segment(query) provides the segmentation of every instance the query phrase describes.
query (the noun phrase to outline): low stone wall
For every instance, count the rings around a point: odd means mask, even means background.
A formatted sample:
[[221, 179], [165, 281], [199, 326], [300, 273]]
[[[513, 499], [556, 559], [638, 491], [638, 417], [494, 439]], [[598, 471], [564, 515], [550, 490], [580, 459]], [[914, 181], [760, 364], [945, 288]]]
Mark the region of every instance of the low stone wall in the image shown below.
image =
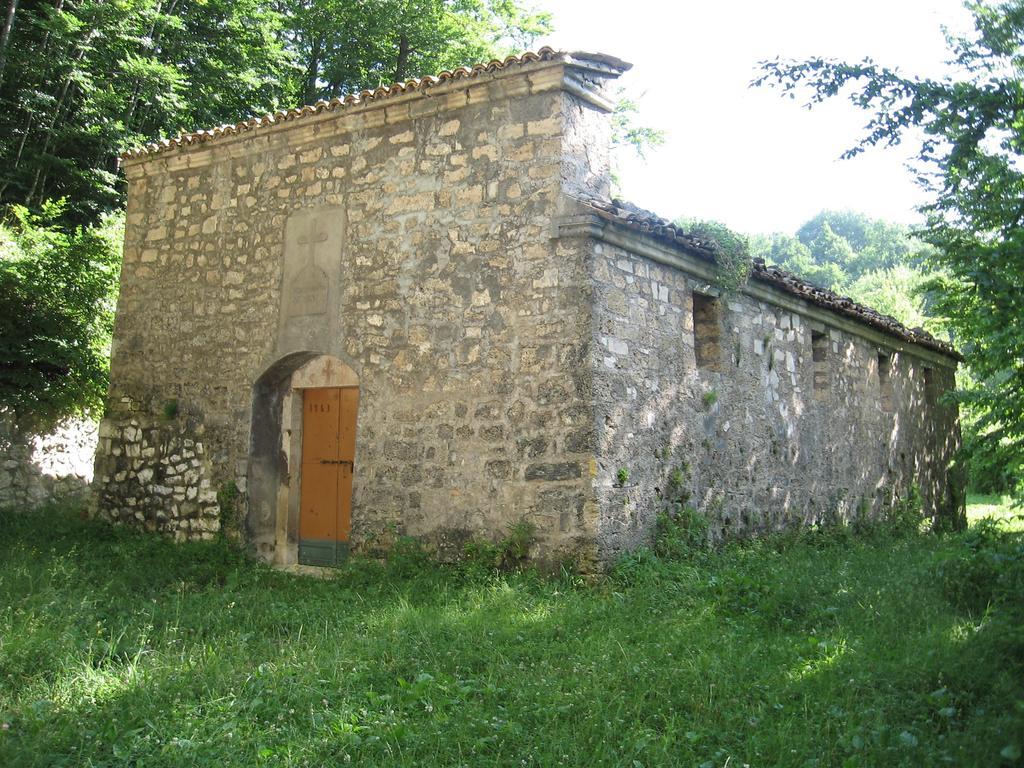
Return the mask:
[[[128, 398], [112, 403], [110, 411], [99, 427], [99, 459], [96, 464], [97, 478], [96, 511], [100, 519], [140, 524], [148, 530], [171, 533], [179, 540], [191, 538], [211, 539], [221, 529], [221, 510], [211, 476], [210, 463], [204, 442], [205, 428], [192, 414], [184, 413], [166, 416]], [[109, 492], [110, 488], [118, 488], [116, 496]]]
[[0, 508], [32, 509], [51, 502], [80, 502], [86, 499], [93, 476], [93, 463], [98, 436], [97, 423], [85, 420], [73, 420], [63, 423], [46, 435], [38, 435], [19, 425], [11, 418], [0, 418]]

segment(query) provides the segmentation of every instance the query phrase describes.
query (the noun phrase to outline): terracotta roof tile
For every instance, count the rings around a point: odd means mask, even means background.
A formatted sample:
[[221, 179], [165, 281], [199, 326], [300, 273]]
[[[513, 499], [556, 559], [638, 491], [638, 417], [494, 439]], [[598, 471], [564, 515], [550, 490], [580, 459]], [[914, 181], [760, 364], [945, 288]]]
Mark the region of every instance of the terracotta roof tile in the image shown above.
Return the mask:
[[572, 53], [544, 47], [535, 52], [528, 52], [503, 59], [442, 72], [434, 76], [427, 76], [359, 92], [310, 105], [256, 117], [234, 124], [227, 124], [210, 129], [181, 134], [172, 139], [165, 139], [128, 150], [120, 156], [125, 159], [132, 159], [199, 144], [223, 137], [243, 134], [250, 131], [314, 115], [387, 99], [409, 93], [426, 91], [435, 86], [454, 81], [476, 78], [482, 75], [541, 61], [589, 62], [621, 71], [628, 69], [630, 65], [612, 57], [600, 54]]
[[[797, 276], [773, 266], [766, 265], [762, 259], [754, 259], [750, 278], [770, 285], [828, 310], [857, 320], [908, 342], [915, 343], [959, 360], [964, 360], [953, 346], [936, 338], [921, 328], [908, 328], [892, 317], [832, 291], [818, 287]], [[716, 245], [710, 241], [687, 233], [684, 229], [653, 213], [621, 200], [586, 199], [581, 201], [603, 217], [630, 229], [669, 243], [703, 259], [715, 261]]]

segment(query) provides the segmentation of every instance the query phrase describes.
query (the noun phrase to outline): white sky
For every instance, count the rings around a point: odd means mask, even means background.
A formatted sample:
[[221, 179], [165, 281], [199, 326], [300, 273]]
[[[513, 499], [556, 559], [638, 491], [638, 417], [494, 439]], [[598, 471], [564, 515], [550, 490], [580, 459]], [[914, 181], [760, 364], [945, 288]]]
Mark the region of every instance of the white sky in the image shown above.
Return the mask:
[[757, 72], [757, 61], [779, 57], [799, 58], [822, 56], [858, 61], [867, 56], [907, 74], [940, 75], [948, 55], [941, 25], [963, 33], [971, 28], [969, 16], [958, 0], [764, 0], [728, 0], [668, 3], [643, 0], [545, 0], [539, 5], [553, 12], [557, 32], [537, 43], [563, 49], [605, 52], [635, 65], [621, 80], [631, 96], [641, 96], [639, 123], [665, 130], [666, 142], [643, 161], [629, 159], [621, 165], [622, 196], [667, 218], [682, 216], [715, 219], [743, 232], [792, 232], [822, 208], [859, 210], [873, 217], [909, 223], [917, 220], [913, 208], [924, 199], [904, 165], [913, 147], [874, 148], [852, 160], [839, 160], [841, 152], [855, 144], [869, 115], [838, 99], [809, 111], [771, 88], [747, 88]]

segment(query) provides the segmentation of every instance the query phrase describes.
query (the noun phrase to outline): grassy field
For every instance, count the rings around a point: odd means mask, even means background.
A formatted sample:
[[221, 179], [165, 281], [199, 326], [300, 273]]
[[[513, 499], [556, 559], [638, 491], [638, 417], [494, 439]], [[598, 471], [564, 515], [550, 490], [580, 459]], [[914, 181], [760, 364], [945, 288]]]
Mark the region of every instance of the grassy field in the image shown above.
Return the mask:
[[32, 516], [0, 512], [0, 766], [268, 766], [375, 765], [630, 766], [994, 766], [1020, 764], [1024, 737], [1024, 560], [1020, 536], [981, 522], [958, 536], [899, 535], [890, 530], [806, 534], [669, 559], [641, 552], [597, 585], [525, 574], [492, 574], [479, 564], [461, 568], [431, 566], [410, 549], [385, 564], [354, 562], [331, 581], [291, 576], [251, 563], [223, 544], [179, 545], [81, 520], [68, 511]]
[[968, 497], [968, 518], [971, 523], [988, 518], [1000, 521], [1010, 529], [1016, 531], [1024, 531], [1024, 510], [1011, 507], [1010, 497], [997, 495], [986, 495], [976, 494]]

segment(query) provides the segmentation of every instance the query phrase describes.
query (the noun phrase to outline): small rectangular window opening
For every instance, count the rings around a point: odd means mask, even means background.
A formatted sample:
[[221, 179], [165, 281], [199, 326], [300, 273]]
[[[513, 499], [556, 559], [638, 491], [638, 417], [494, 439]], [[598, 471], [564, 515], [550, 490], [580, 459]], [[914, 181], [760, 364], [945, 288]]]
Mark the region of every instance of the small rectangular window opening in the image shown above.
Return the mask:
[[812, 331], [811, 335], [813, 370], [813, 391], [816, 399], [826, 399], [830, 389], [830, 372], [828, 364], [828, 354], [829, 338], [825, 332]]
[[924, 393], [924, 405], [928, 408], [933, 408], [937, 402], [937, 395], [935, 378], [933, 370], [929, 367], [924, 367], [923, 371]]
[[692, 297], [693, 303], [693, 320], [694, 346], [697, 368], [714, 371], [720, 369], [721, 352], [720, 343], [720, 333], [719, 302], [713, 297], [694, 292]]
[[883, 353], [878, 353], [878, 373], [880, 392], [880, 405], [883, 412], [893, 412], [894, 408], [894, 401], [893, 386], [891, 376], [891, 355]]

